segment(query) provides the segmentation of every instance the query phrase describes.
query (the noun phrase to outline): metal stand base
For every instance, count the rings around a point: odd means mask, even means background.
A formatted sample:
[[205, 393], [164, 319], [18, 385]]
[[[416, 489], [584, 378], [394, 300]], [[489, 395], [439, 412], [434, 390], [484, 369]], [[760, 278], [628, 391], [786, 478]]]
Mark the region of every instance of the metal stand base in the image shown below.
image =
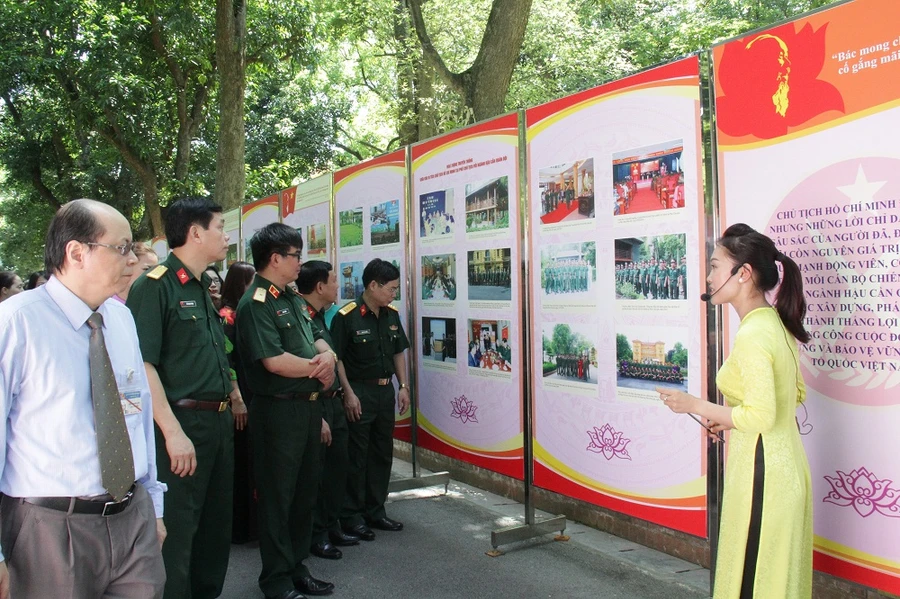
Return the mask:
[[450, 476], [448, 471], [431, 474], [400, 479], [391, 480], [388, 489], [389, 493], [406, 491], [414, 489], [443, 485], [445, 494], [448, 492]]
[[559, 531], [554, 540], [561, 541], [566, 541], [570, 538], [563, 534], [566, 527], [566, 516], [559, 515], [529, 524], [516, 525], [493, 531], [490, 538], [493, 550], [486, 553], [491, 556], [503, 555], [498, 549], [499, 546], [529, 539]]

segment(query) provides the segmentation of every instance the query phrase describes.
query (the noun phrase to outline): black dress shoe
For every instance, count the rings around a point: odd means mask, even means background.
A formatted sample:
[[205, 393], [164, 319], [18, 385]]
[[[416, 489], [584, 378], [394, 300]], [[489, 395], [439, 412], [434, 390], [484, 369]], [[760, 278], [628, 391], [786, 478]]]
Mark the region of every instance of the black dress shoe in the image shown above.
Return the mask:
[[364, 541], [372, 541], [376, 538], [374, 533], [366, 524], [359, 524], [359, 525], [344, 528], [343, 531], [349, 535], [357, 536], [360, 539]]
[[325, 542], [316, 543], [311, 546], [310, 551], [315, 556], [326, 559], [337, 560], [342, 558], [342, 552], [331, 543], [328, 541], [323, 541]]
[[307, 598], [298, 591], [294, 589], [290, 589], [292, 590], [285, 591], [277, 595], [271, 596], [267, 596], [267, 599], [305, 599]]
[[308, 595], [326, 595], [331, 594], [334, 589], [334, 585], [332, 583], [320, 580], [310, 576], [306, 576], [294, 581], [295, 586], [297, 590]]
[[368, 521], [368, 525], [372, 528], [387, 531], [400, 531], [404, 528], [401, 522], [393, 520], [387, 517], [380, 518]]
[[350, 546], [359, 545], [360, 537], [354, 534], [349, 534], [343, 531], [329, 531], [328, 535], [332, 544], [336, 546]]

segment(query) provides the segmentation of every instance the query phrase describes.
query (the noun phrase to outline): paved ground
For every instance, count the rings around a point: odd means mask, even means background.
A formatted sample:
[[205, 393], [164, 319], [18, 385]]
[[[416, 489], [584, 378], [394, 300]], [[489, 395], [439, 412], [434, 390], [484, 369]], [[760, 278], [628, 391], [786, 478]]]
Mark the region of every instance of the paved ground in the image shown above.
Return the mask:
[[[402, 599], [547, 598], [698, 599], [708, 597], [708, 570], [584, 526], [568, 523], [566, 532], [572, 540], [557, 543], [551, 535], [500, 548], [506, 553], [499, 557], [488, 557], [491, 531], [523, 521], [523, 505], [451, 480], [449, 494], [441, 486], [390, 495], [389, 515], [406, 523], [403, 533], [378, 532], [376, 541], [345, 549], [342, 561], [329, 561], [311, 557], [308, 564], [314, 576], [336, 583], [335, 598], [362, 599], [381, 597]], [[259, 572], [259, 553], [255, 544], [233, 547], [223, 599], [262, 598], [255, 581]], [[395, 460], [395, 474], [406, 477], [411, 473], [410, 464]]]

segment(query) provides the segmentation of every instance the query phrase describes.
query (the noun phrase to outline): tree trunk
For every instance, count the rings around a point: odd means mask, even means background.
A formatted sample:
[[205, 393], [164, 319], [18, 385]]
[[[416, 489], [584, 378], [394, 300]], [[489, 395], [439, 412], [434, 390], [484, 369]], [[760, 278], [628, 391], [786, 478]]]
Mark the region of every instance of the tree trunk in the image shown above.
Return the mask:
[[226, 211], [239, 207], [243, 201], [245, 192], [245, 146], [244, 101], [246, 54], [246, 5], [244, 0], [216, 0], [216, 61], [220, 76], [219, 101], [219, 137], [217, 151], [215, 199]]
[[408, 145], [420, 139], [417, 123], [417, 66], [420, 61], [420, 57], [416, 55], [417, 42], [410, 38], [409, 8], [407, 0], [395, 0], [394, 21], [394, 35], [397, 45], [397, 71], [398, 105], [397, 109], [399, 141], [400, 146]]
[[407, 0], [415, 29], [426, 59], [440, 79], [462, 96], [466, 106], [472, 110], [476, 122], [502, 113], [512, 74], [521, 49], [533, 0], [493, 0], [491, 10], [477, 57], [472, 65], [463, 73], [453, 73], [446, 65], [434, 46], [427, 31], [421, 11], [421, 0]]

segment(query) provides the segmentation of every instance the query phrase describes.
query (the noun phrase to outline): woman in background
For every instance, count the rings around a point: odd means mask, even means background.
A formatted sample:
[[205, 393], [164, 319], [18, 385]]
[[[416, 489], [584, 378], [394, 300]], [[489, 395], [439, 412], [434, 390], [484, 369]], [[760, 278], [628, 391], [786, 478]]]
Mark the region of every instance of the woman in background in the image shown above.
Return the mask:
[[6, 270], [4, 271], [0, 271], [0, 303], [12, 296], [22, 292], [24, 287], [22, 279], [14, 272]]
[[[257, 539], [257, 520], [256, 505], [253, 498], [254, 486], [252, 481], [249, 428], [244, 426], [243, 430], [236, 430], [234, 440], [234, 476], [232, 542], [245, 543]], [[252, 402], [252, 393], [246, 386], [246, 378], [243, 374], [236, 352], [237, 348], [235, 330], [235, 311], [238, 303], [253, 279], [256, 270], [250, 263], [238, 261], [232, 264], [228, 269], [224, 283], [221, 289], [221, 308], [218, 313], [222, 317], [228, 345], [226, 349], [233, 376], [237, 381], [245, 406]]]
[[[771, 239], [744, 224], [734, 224], [720, 238], [710, 260], [710, 273], [707, 279], [713, 305], [730, 304], [741, 319], [731, 353], [717, 374], [716, 382], [728, 405], [721, 406], [669, 388], [657, 388], [661, 399], [673, 412], [694, 414], [708, 419], [713, 433], [731, 429], [726, 467], [714, 591], [714, 598], [763, 598], [806, 599], [812, 596], [812, 503], [810, 470], [795, 418], [796, 409], [805, 399], [805, 386], [800, 373], [797, 342], [809, 342], [810, 336], [803, 326], [806, 307], [802, 286], [802, 275], [796, 263], [777, 249]], [[784, 273], [773, 307], [765, 295], [779, 284], [778, 262]]]
[[49, 273], [45, 271], [36, 271], [29, 276], [27, 282], [25, 283], [24, 290], [31, 290], [41, 286], [45, 284], [49, 278]]
[[141, 275], [157, 265], [159, 261], [157, 254], [149, 245], [142, 242], [136, 242], [133, 246], [133, 252], [138, 259], [137, 263], [132, 270], [132, 274], [124, 289], [113, 297], [124, 304], [127, 299], [128, 295], [133, 284]]
[[214, 264], [207, 267], [205, 273], [210, 277], [211, 281], [208, 290], [214, 306], [218, 312], [223, 307], [222, 298], [222, 289], [223, 283], [217, 267]]

